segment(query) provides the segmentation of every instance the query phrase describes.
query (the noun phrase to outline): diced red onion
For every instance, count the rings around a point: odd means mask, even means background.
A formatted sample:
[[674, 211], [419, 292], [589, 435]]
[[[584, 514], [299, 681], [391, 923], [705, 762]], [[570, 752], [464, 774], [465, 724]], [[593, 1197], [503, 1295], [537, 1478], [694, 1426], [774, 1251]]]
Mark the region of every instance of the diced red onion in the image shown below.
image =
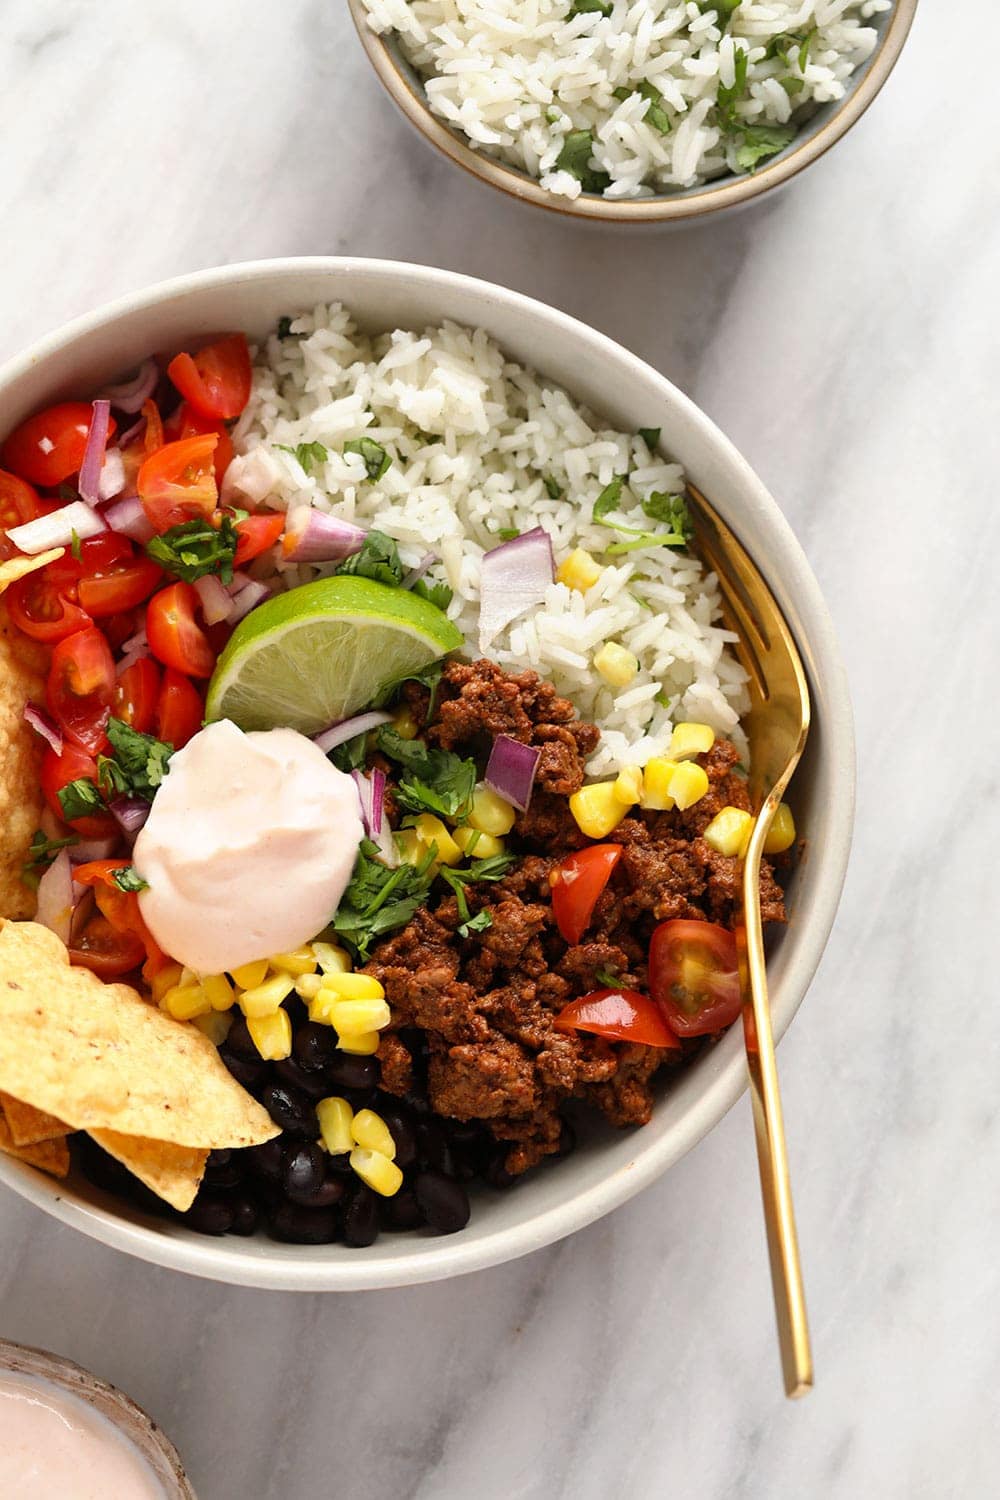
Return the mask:
[[98, 482], [98, 501], [102, 503], [112, 499], [121, 493], [125, 485], [126, 478], [124, 461], [120, 449], [114, 446], [106, 451]]
[[206, 624], [210, 626], [228, 620], [235, 607], [235, 600], [227, 591], [217, 576], [213, 574], [206, 574], [196, 580], [193, 585], [201, 601], [202, 614]]
[[498, 633], [525, 611], [543, 602], [546, 591], [554, 579], [554, 560], [550, 538], [543, 528], [537, 527], [486, 553], [482, 558], [480, 600], [479, 649], [486, 652]]
[[113, 530], [141, 543], [149, 541], [156, 532], [149, 520], [139, 497], [130, 497], [115, 502], [103, 512], [104, 519]]
[[23, 711], [23, 718], [48, 744], [57, 756], [63, 753], [63, 736], [57, 725], [46, 711], [32, 702], [28, 702]]
[[151, 397], [160, 375], [155, 360], [147, 359], [140, 365], [136, 374], [131, 380], [107, 387], [101, 394], [117, 409], [131, 415], [139, 411], [145, 401]]
[[144, 416], [140, 416], [138, 420], [118, 436], [118, 447], [124, 450], [129, 447], [137, 440], [144, 435], [148, 419]]
[[259, 445], [246, 453], [235, 455], [226, 470], [222, 483], [220, 497], [223, 505], [242, 507], [253, 509], [260, 507], [275, 491], [282, 477], [282, 467], [265, 446]]
[[110, 402], [106, 399], [97, 399], [92, 404], [92, 414], [83, 459], [79, 470], [78, 487], [81, 498], [91, 505], [97, 504], [99, 496], [100, 478], [107, 442], [110, 419]]
[[70, 935], [69, 942], [73, 942], [82, 934], [94, 912], [95, 906], [95, 894], [93, 888], [79, 885], [74, 881], [73, 886], [73, 896], [74, 904], [70, 927]]
[[401, 580], [401, 587], [405, 589], [411, 589], [439, 559], [437, 554], [432, 552], [425, 555], [417, 566], [408, 571]]
[[69, 847], [67, 851], [72, 865], [84, 864], [93, 861], [112, 858], [119, 843], [117, 836], [103, 839], [83, 840]]
[[141, 829], [149, 815], [151, 804], [145, 798], [122, 796], [113, 800], [109, 805], [109, 809], [127, 839], [130, 843]]
[[36, 920], [54, 933], [65, 943], [69, 941], [74, 901], [74, 896], [71, 866], [67, 850], [62, 848], [55, 856], [52, 862], [41, 875], [37, 895], [37, 907]]
[[229, 622], [235, 623], [243, 618], [267, 598], [269, 597], [272, 591], [269, 585], [251, 579], [232, 599], [232, 611], [228, 618]]
[[231, 597], [235, 597], [245, 586], [254, 581], [249, 574], [240, 570], [236, 570], [233, 574], [232, 578], [229, 584], [225, 585], [227, 591]]
[[82, 501], [75, 501], [53, 512], [7, 530], [7, 535], [13, 544], [25, 554], [36, 555], [51, 548], [71, 546], [75, 536], [81, 541], [104, 532], [107, 528], [100, 515]]
[[541, 752], [538, 748], [524, 744], [506, 735], [500, 735], [494, 742], [484, 777], [485, 783], [511, 804], [522, 811], [526, 811], [529, 805], [537, 767]]
[[360, 551], [366, 538], [366, 531], [354, 524], [302, 505], [289, 516], [282, 544], [282, 554], [286, 561], [297, 563], [340, 561]]
[[314, 742], [324, 753], [328, 753], [339, 745], [345, 743], [359, 735], [390, 721], [393, 714], [379, 710], [371, 710], [367, 712], [339, 722], [331, 726], [313, 737]]
[[357, 787], [363, 825], [367, 836], [375, 843], [384, 864], [391, 869], [399, 865], [399, 853], [391, 831], [384, 817], [385, 774], [376, 767], [368, 777], [358, 769], [351, 773]]

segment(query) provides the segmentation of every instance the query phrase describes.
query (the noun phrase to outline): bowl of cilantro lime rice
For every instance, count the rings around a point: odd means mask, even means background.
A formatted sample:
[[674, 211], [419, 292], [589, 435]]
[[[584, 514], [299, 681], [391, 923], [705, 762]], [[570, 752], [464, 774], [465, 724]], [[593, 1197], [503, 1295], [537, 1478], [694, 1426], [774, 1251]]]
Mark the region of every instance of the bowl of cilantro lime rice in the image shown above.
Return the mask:
[[836, 143], [867, 109], [894, 67], [915, 14], [916, 0], [621, 0], [470, 0], [349, 0], [361, 41], [383, 85], [412, 124], [454, 163], [520, 200], [572, 216], [622, 223], [676, 222], [749, 201], [792, 178]]
[[441, 1278], [508, 1260], [574, 1231], [650, 1184], [713, 1127], [746, 1086], [737, 949], [743, 850], [757, 812], [746, 671], [692, 526], [703, 494], [759, 562], [796, 636], [810, 679], [815, 719], [803, 760], [768, 834], [760, 875], [775, 1035], [782, 1036], [804, 996], [831, 928], [848, 857], [854, 780], [850, 703], [830, 621], [812, 572], [765, 486], [707, 417], [656, 371], [587, 326], [512, 291], [432, 268], [364, 260], [312, 259], [229, 266], [151, 288], [60, 330], [0, 370], [0, 796], [7, 811], [0, 855], [0, 1182], [81, 1231], [162, 1265], [235, 1283], [290, 1289], [357, 1289]]

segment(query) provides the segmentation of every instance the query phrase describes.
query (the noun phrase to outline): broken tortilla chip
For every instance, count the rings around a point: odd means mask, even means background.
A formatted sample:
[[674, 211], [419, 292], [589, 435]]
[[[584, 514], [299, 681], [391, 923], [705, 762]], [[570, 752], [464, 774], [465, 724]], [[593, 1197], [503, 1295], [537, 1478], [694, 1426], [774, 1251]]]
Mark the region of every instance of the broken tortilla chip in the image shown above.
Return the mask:
[[105, 984], [89, 970], [70, 966], [68, 951], [58, 937], [39, 924], [0, 922], [0, 1088], [63, 1120], [73, 1129], [112, 1131], [202, 1149], [241, 1147], [262, 1143], [280, 1133], [268, 1114], [230, 1075], [211, 1041], [197, 1028], [174, 1021], [124, 984]]
[[17, 556], [0, 563], [0, 596], [13, 583], [35, 571], [62, 557], [66, 549], [62, 547], [57, 547], [32, 556]]
[[89, 1132], [95, 1141], [157, 1195], [179, 1211], [186, 1211], [194, 1201], [204, 1172], [209, 1152], [205, 1149], [192, 1148], [106, 1130], [94, 1130]]
[[44, 648], [22, 635], [12, 625], [0, 601], [0, 916], [17, 919], [34, 915], [37, 897], [22, 881], [22, 869], [27, 859], [32, 835], [38, 827], [44, 802], [39, 782], [44, 743], [23, 719], [24, 708], [30, 700], [44, 701], [46, 664]]
[[6, 1093], [0, 1092], [0, 1108], [5, 1116], [14, 1143], [17, 1147], [35, 1144], [64, 1137], [69, 1131], [69, 1127], [62, 1121], [21, 1101]]
[[69, 1173], [70, 1159], [68, 1144], [65, 1136], [58, 1139], [20, 1146], [15, 1143], [4, 1113], [0, 1110], [0, 1151], [59, 1178], [65, 1178]]

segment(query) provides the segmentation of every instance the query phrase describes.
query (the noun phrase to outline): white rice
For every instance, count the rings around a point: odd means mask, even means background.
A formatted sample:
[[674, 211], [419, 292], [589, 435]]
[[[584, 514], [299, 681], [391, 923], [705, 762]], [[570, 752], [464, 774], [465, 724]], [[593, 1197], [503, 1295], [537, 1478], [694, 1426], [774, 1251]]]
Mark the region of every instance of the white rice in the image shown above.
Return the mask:
[[[739, 718], [748, 706], [744, 673], [729, 648], [735, 638], [720, 625], [717, 583], [687, 551], [661, 546], [610, 557], [607, 548], [630, 536], [591, 520], [594, 500], [616, 475], [631, 474], [613, 522], [653, 533], [667, 528], [643, 514], [640, 503], [655, 491], [677, 493], [685, 486], [682, 468], [651, 452], [642, 437], [610, 430], [560, 389], [510, 361], [485, 333], [447, 324], [419, 335], [401, 330], [371, 338], [359, 332], [344, 307], [332, 304], [293, 319], [290, 337], [273, 336], [256, 356], [253, 395], [234, 432], [237, 454], [227, 475], [227, 499], [243, 491], [277, 509], [306, 504], [392, 536], [407, 567], [434, 551], [442, 560], [429, 577], [446, 579], [456, 593], [448, 611], [476, 655], [482, 553], [500, 544], [499, 531], [543, 527], [551, 538], [557, 566], [575, 546], [585, 548], [603, 566], [599, 579], [585, 594], [554, 581], [542, 606], [516, 620], [493, 641], [488, 654], [507, 670], [536, 669], [602, 729], [602, 742], [588, 766], [591, 775], [605, 775], [665, 752], [674, 720], [698, 720], [740, 740]], [[607, 641], [617, 642], [635, 655], [640, 669], [625, 689], [610, 688], [592, 666], [594, 653]], [[380, 482], [368, 482], [361, 457], [342, 452], [345, 441], [366, 435], [383, 445], [394, 460]], [[320, 442], [329, 455], [307, 474], [289, 448]], [[284, 582], [293, 587], [331, 569], [284, 565]], [[544, 479], [557, 482], [562, 495], [552, 499]]]
[[[757, 127], [780, 130], [811, 112], [813, 106], [842, 98], [847, 80], [875, 48], [878, 32], [864, 22], [891, 9], [892, 0], [743, 0], [728, 17], [726, 7], [673, 0], [605, 0], [611, 10], [574, 13], [574, 0], [364, 0], [373, 30], [397, 33], [402, 50], [423, 80], [429, 108], [481, 150], [529, 173], [551, 191], [574, 199], [582, 190], [580, 178], [558, 164], [569, 133], [591, 132], [594, 164], [611, 179], [603, 195], [620, 199], [685, 188], [749, 165], [739, 157]], [[719, 87], [733, 88], [739, 50], [747, 53], [746, 85], [725, 120], [717, 108]]]

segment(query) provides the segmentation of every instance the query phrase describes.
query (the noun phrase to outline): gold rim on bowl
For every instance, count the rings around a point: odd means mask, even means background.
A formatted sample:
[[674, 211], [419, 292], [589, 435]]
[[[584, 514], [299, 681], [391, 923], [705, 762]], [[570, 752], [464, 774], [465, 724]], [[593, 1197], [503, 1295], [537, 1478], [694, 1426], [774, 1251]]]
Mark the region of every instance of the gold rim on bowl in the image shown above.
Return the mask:
[[680, 222], [746, 203], [792, 179], [836, 144], [865, 112], [881, 90], [895, 66], [915, 16], [917, 0], [897, 0], [874, 51], [855, 85], [834, 107], [828, 119], [793, 148], [751, 174], [715, 179], [696, 188], [647, 198], [614, 200], [583, 192], [577, 199], [560, 198], [522, 171], [477, 151], [446, 123], [431, 112], [419, 84], [386, 38], [375, 33], [367, 24], [364, 0], [348, 0], [350, 12], [369, 61], [391, 98], [415, 128], [446, 157], [478, 179], [515, 198], [563, 216], [616, 224]]

